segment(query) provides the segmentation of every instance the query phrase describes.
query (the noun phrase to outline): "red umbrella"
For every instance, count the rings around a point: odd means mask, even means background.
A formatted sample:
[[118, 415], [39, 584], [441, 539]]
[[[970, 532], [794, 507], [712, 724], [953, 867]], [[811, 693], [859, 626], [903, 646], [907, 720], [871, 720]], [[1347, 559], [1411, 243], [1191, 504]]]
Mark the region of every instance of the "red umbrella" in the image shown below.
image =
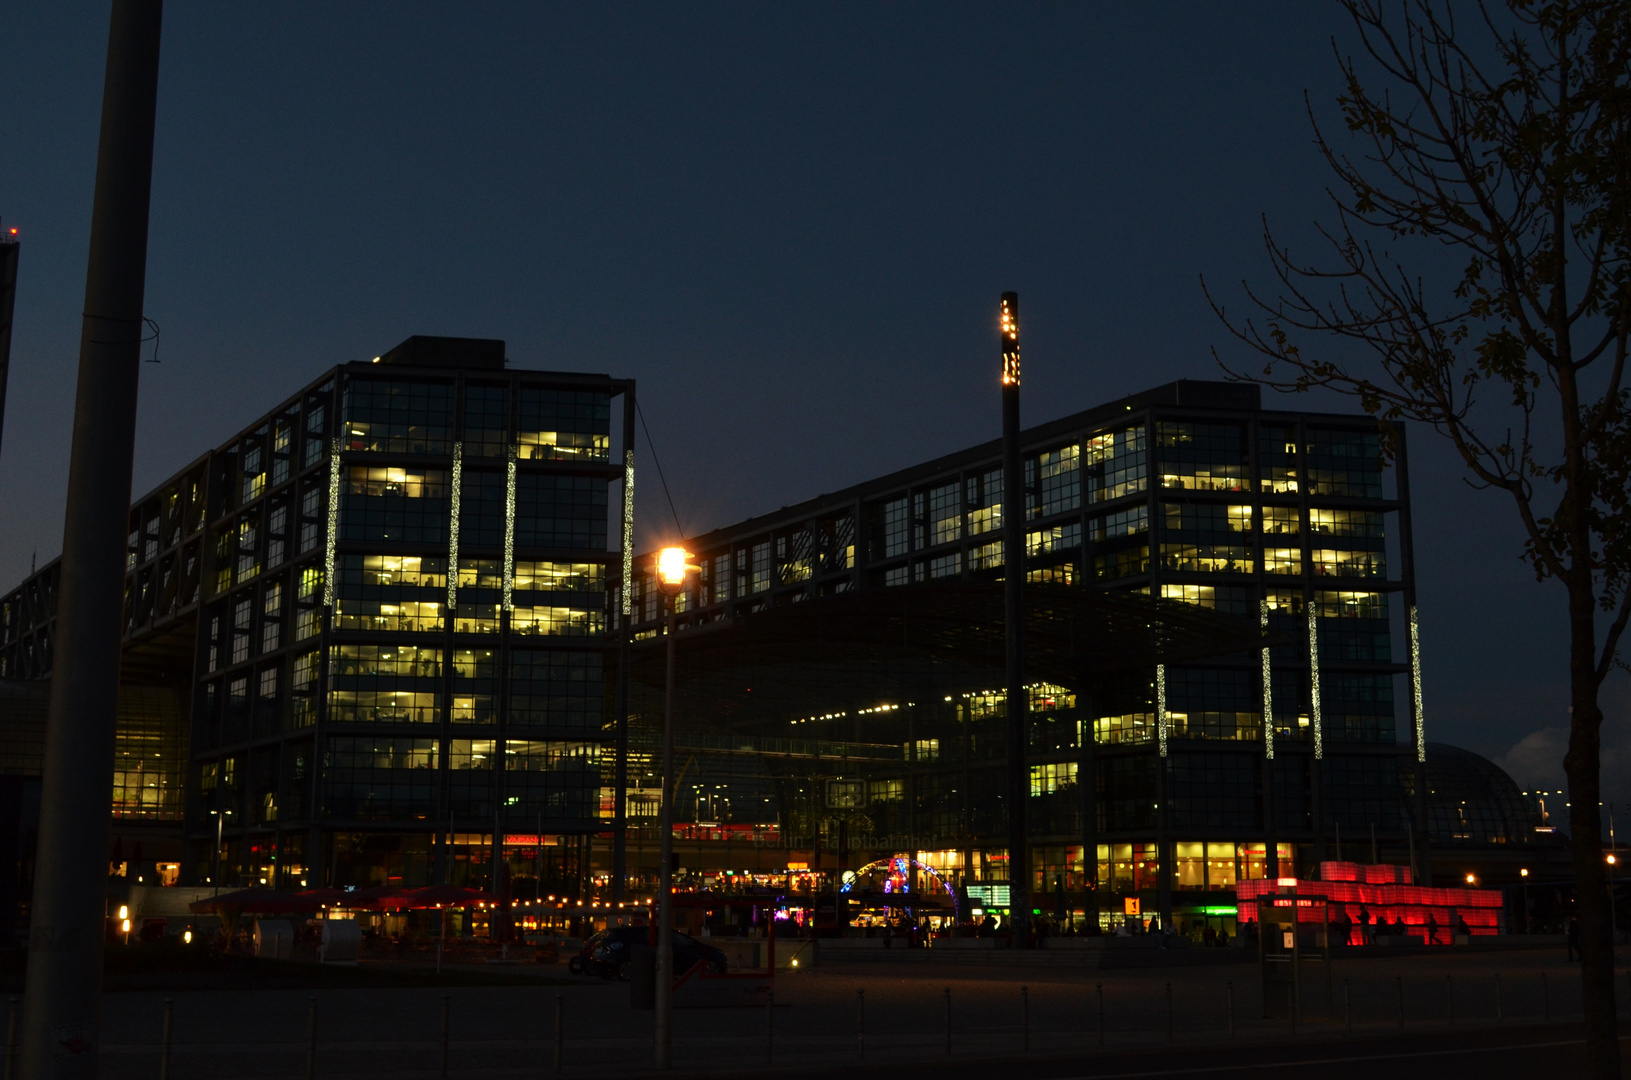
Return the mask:
[[223, 909], [235, 912], [274, 913], [294, 913], [315, 912], [321, 908], [322, 902], [312, 897], [255, 886], [189, 904], [190, 910], [198, 913], [217, 912]]
[[399, 903], [405, 895], [401, 888], [389, 885], [381, 885], [348, 891], [343, 893], [344, 901], [347, 906], [357, 907], [378, 908], [384, 910], [396, 909], [406, 905]]
[[294, 895], [299, 898], [306, 900], [313, 900], [321, 906], [334, 906], [344, 904], [349, 895], [345, 890], [331, 887], [319, 887], [297, 891]]
[[444, 884], [428, 886], [406, 892], [393, 905], [407, 908], [418, 909], [440, 907], [458, 907], [481, 903], [496, 903], [497, 897], [485, 891], [464, 887]]

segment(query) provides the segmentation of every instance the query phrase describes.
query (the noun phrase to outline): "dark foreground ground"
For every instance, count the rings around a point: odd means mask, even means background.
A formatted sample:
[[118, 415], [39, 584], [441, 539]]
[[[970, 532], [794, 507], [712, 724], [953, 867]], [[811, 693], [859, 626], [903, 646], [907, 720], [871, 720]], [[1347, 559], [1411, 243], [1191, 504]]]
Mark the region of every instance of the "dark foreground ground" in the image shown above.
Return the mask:
[[[775, 1007], [677, 1010], [674, 1049], [676, 1071], [705, 1076], [825, 1075], [885, 1070], [892, 1076], [1006, 1075], [1021, 1068], [1027, 1078], [1122, 1077], [1434, 1077], [1474, 1068], [1482, 1075], [1578, 1076], [1584, 1067], [1577, 968], [1549, 951], [1442, 952], [1339, 960], [1332, 971], [1331, 1015], [1299, 1023], [1263, 1019], [1258, 966], [1245, 962], [1118, 970], [1010, 966], [952, 967], [913, 953], [785, 973], [776, 980]], [[413, 974], [366, 966], [346, 972], [219, 970], [160, 985], [131, 972], [112, 981], [132, 988], [104, 995], [103, 1079], [158, 1078], [160, 1033], [165, 999], [175, 1009], [172, 1079], [306, 1077], [311, 1003], [317, 1011], [316, 1077], [360, 1079], [442, 1077], [444, 999], [448, 1017], [447, 1076], [468, 1078], [543, 1077], [554, 1074], [557, 1004], [563, 1018], [563, 1076], [640, 1076], [650, 1072], [653, 1013], [629, 1009], [627, 985], [568, 976], [562, 967]], [[1325, 1008], [1323, 979], [1314, 978], [1306, 1000], [1316, 1011]]]

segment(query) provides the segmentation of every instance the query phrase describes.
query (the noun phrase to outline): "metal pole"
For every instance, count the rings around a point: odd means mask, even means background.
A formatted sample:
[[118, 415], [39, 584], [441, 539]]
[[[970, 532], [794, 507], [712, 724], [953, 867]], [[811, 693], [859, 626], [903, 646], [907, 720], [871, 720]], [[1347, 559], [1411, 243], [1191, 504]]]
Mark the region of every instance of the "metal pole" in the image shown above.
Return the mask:
[[1228, 1037], [1232, 1041], [1235, 1036], [1235, 1006], [1233, 984], [1231, 980], [1226, 983], [1227, 1001]]
[[1022, 985], [1021, 989], [1022, 1009], [1022, 1054], [1028, 1055], [1030, 1047], [1029, 1029], [1029, 1015], [1028, 986]]
[[1550, 1017], [1549, 986], [1546, 972], [1542, 972], [1541, 976], [1543, 996], [1543, 1019], [1549, 1021]]
[[447, 1078], [449, 1069], [450, 1013], [450, 1000], [448, 995], [442, 995], [441, 1000], [441, 1054], [440, 1077]]
[[1501, 980], [1500, 973], [1494, 975], [1495, 1001], [1497, 1026], [1504, 1026], [1504, 1013], [1502, 997]]
[[1165, 983], [1166, 1023], [1166, 1042], [1170, 1045], [1173, 1041], [1173, 1018], [1172, 987], [1170, 981]]
[[857, 1041], [857, 1060], [865, 1060], [865, 1040], [864, 1033], [865, 1011], [865, 990], [857, 990], [857, 999], [856, 1027]]
[[1001, 298], [1002, 334], [1003, 533], [1006, 658], [1006, 707], [1008, 726], [1008, 758], [1009, 878], [1010, 900], [1008, 925], [1013, 948], [1026, 948], [1031, 915], [1027, 817], [1029, 775], [1027, 766], [1028, 698], [1024, 680], [1024, 607], [1026, 494], [1020, 440], [1020, 365], [1017, 293], [1005, 291]]
[[173, 1025], [173, 999], [165, 998], [164, 1003], [161, 1043], [160, 1080], [170, 1080], [171, 1072]]
[[953, 1036], [952, 1019], [951, 990], [948, 986], [944, 991], [945, 1035], [945, 1050], [947, 1057], [952, 1054], [952, 1040]]
[[555, 1027], [553, 1068], [554, 1074], [559, 1074], [563, 1071], [564, 1063], [564, 998], [560, 995], [555, 996]]
[[638, 418], [635, 385], [632, 381], [625, 387], [623, 397], [623, 474], [621, 518], [621, 581], [617, 619], [618, 669], [616, 712], [616, 756], [614, 770], [613, 873], [613, 900], [620, 903], [626, 899], [627, 876], [627, 835], [628, 736], [630, 645], [632, 614], [634, 511], [634, 459]]
[[1402, 984], [1402, 976], [1396, 976], [1398, 1007], [1398, 1025], [1401, 1030], [1405, 1028], [1405, 1011], [1404, 994]]
[[772, 989], [767, 996], [765, 1048], [765, 1062], [768, 1067], [773, 1063], [774, 1010], [774, 993]]
[[316, 1073], [317, 1039], [317, 999], [313, 995], [309, 1000], [306, 1080], [314, 1080]]
[[1351, 1035], [1352, 1029], [1351, 990], [1349, 979], [1345, 978], [1343, 981], [1344, 997], [1344, 1008], [1345, 1034]]
[[21, 246], [7, 235], [0, 235], [0, 435], [3, 435], [10, 352], [17, 273]]
[[1453, 981], [1453, 976], [1446, 974], [1446, 981], [1447, 1007], [1447, 1025], [1453, 1027], [1455, 1024]]
[[662, 787], [660, 825], [660, 872], [657, 921], [654, 1064], [658, 1070], [668, 1070], [671, 1061], [673, 971], [672, 864], [673, 857], [672, 824], [674, 792], [674, 743], [673, 702], [675, 690], [676, 621], [674, 596], [667, 596], [666, 678], [665, 682]]
[[1101, 982], [1096, 987], [1097, 1011], [1098, 1046], [1102, 1049], [1105, 1044], [1105, 1020], [1103, 986]]
[[112, 6], [68, 482], [48, 719], [21, 1047], [21, 1075], [35, 1079], [96, 1076], [99, 1051], [99, 1003], [115, 722], [121, 653], [126, 553], [141, 342], [162, 8], [162, 0], [115, 0]]
[[9, 1010], [7, 1046], [5, 1068], [5, 1080], [16, 1080], [17, 1070], [17, 1048], [20, 1025], [21, 999], [14, 997], [10, 999]]

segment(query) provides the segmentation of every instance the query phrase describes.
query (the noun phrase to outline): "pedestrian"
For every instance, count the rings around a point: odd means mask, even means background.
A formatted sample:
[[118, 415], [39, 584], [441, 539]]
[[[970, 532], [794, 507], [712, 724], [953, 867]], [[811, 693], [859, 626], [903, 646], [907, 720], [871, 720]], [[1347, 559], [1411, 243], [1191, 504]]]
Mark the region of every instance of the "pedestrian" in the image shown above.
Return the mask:
[[1361, 933], [1361, 943], [1365, 945], [1374, 945], [1374, 938], [1372, 928], [1372, 917], [1366, 906], [1361, 905], [1359, 918]]
[[1430, 945], [1436, 944], [1437, 924], [1436, 918], [1430, 910], [1427, 917], [1426, 930], [1426, 943]]
[[1579, 959], [1580, 949], [1580, 931], [1578, 919], [1572, 916], [1567, 924], [1566, 945], [1568, 962], [1574, 962]]

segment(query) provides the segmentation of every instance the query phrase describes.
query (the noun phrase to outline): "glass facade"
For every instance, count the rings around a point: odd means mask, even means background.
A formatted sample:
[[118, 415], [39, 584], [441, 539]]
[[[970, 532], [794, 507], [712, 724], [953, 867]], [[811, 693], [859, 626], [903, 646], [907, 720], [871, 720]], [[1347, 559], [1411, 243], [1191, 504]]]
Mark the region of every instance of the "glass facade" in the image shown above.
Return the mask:
[[[1308, 868], [1343, 831], [1404, 850], [1418, 810], [1406, 794], [1416, 765], [1407, 648], [1401, 626], [1413, 594], [1396, 463], [1383, 457], [1377, 424], [1368, 418], [1263, 411], [1251, 389], [1186, 382], [1026, 432], [1026, 578], [1034, 582], [1138, 594], [1230, 614], [1275, 634], [1268, 658], [1252, 653], [1110, 675], [1059, 691], [1033, 713], [1028, 766], [1033, 890], [1065, 883], [1072, 911], [1119, 913], [1121, 894], [1148, 891], [1144, 913], [1160, 910], [1159, 893], [1226, 891], [1235, 880]], [[774, 838], [771, 851], [700, 844], [685, 862], [755, 872], [831, 858], [839, 826], [868, 837], [852, 861], [909, 853], [967, 886], [1007, 883], [1003, 711], [1000, 672], [945, 667], [888, 699], [866, 702], [851, 673], [762, 673], [766, 697], [780, 676], [785, 700], [738, 705], [727, 726], [744, 747], [793, 738], [809, 741], [799, 765], [761, 753], [757, 767], [700, 749], [694, 766], [719, 794], [695, 811], [721, 837], [743, 829]], [[933, 582], [999, 580], [1003, 575], [1001, 462], [973, 450], [694, 540], [704, 573], [678, 605], [682, 630], [848, 592]], [[630, 582], [635, 637], [657, 637], [661, 597], [648, 575]], [[838, 812], [820, 777], [840, 771], [858, 778], [853, 810]], [[832, 522], [848, 537], [858, 521], [865, 542], [835, 558]], [[821, 745], [868, 747], [871, 757], [824, 761]], [[1100, 869], [1088, 896], [1082, 851], [1098, 850]], [[634, 814], [631, 851], [651, 821]], [[699, 699], [692, 722], [718, 727]], [[1164, 901], [1182, 927], [1185, 903]]]
[[[605, 377], [506, 368], [501, 342], [417, 338], [371, 363], [336, 367], [131, 510], [127, 639], [135, 654], [156, 657], [137, 677], [192, 690], [131, 690], [121, 711], [114, 816], [176, 823], [183, 881], [288, 885], [420, 884], [449, 878], [492, 887], [494, 835], [577, 836], [609, 828], [603, 748], [610, 716], [605, 684], [608, 489], [623, 476], [611, 459], [611, 403], [633, 385]], [[21, 603], [53, 579], [54, 566], [4, 601], [0, 679], [49, 675], [49, 605], [25, 614]]]

